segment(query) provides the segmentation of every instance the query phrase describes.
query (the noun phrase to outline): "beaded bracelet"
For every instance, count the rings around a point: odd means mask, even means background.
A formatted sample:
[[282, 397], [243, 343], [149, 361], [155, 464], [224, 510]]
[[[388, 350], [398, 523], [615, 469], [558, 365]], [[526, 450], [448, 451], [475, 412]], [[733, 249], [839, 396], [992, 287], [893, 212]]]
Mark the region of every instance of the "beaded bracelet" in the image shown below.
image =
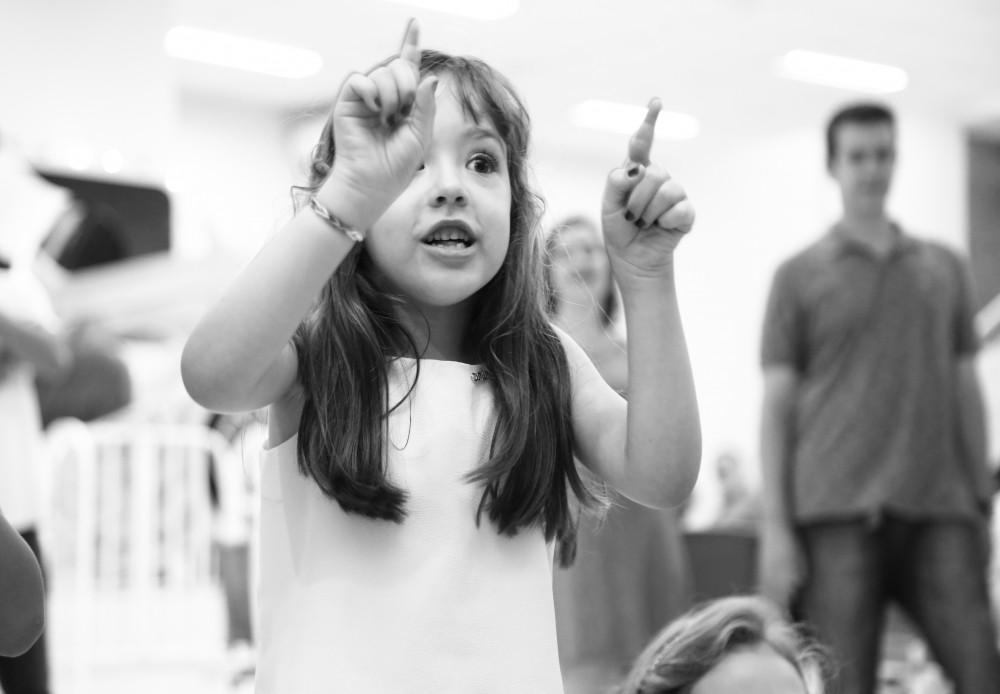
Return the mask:
[[342, 233], [355, 242], [359, 243], [364, 241], [364, 236], [363, 232], [351, 228], [338, 218], [332, 215], [327, 208], [317, 201], [316, 197], [311, 197], [309, 203], [310, 207], [316, 215], [322, 219], [332, 228]]

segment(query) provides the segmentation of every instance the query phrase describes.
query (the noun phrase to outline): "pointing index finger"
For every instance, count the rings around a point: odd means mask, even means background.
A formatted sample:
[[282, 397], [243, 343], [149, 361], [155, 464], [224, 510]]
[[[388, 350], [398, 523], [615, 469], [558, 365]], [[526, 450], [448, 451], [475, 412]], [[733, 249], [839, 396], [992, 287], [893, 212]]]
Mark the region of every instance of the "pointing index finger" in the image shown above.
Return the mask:
[[409, 20], [404, 36], [400, 52], [400, 57], [414, 65], [415, 68], [419, 70], [421, 52], [419, 45], [419, 25], [416, 19], [414, 18]]
[[650, 161], [650, 155], [655, 129], [655, 123], [662, 106], [661, 102], [657, 97], [650, 101], [645, 119], [629, 141], [628, 156], [629, 161], [636, 164], [648, 165]]

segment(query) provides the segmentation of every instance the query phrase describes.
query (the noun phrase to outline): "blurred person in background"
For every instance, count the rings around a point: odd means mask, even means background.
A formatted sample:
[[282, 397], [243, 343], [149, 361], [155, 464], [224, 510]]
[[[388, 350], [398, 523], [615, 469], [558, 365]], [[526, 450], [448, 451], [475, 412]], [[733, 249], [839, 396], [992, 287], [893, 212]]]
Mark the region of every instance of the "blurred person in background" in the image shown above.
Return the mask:
[[[69, 417], [87, 422], [113, 413], [132, 403], [132, 378], [122, 354], [122, 341], [96, 318], [84, 317], [66, 324], [66, 334], [73, 358], [70, 368], [54, 377], [41, 374], [35, 377], [44, 428], [58, 418]], [[47, 230], [35, 260], [36, 271], [49, 290], [56, 293], [79, 271], [120, 262], [129, 257], [128, 230], [116, 210], [107, 203], [84, 200], [70, 193], [58, 216]]]
[[832, 687], [834, 692], [862, 694], [874, 692], [886, 603], [892, 599], [911, 617], [959, 694], [996, 693], [1000, 684], [1000, 660], [986, 586], [986, 530], [994, 486], [987, 464], [983, 407], [975, 365], [978, 344], [966, 265], [955, 253], [939, 244], [912, 237], [887, 215], [885, 205], [897, 158], [894, 114], [880, 104], [857, 104], [836, 112], [827, 126], [827, 169], [840, 188], [844, 214], [823, 237], [781, 264], [775, 275], [765, 315], [762, 344], [764, 387], [761, 440], [764, 487], [764, 518], [759, 570], [762, 591], [814, 627], [818, 637], [831, 647], [841, 667]]
[[37, 374], [35, 381], [43, 427], [47, 427], [55, 420], [68, 417], [87, 422], [114, 413], [132, 403], [132, 377], [122, 353], [122, 340], [96, 322], [85, 320], [66, 326], [66, 339], [72, 355], [71, 367], [53, 375]]
[[234, 687], [253, 682], [256, 664], [256, 645], [253, 621], [251, 553], [256, 524], [255, 504], [259, 486], [259, 454], [266, 442], [266, 411], [260, 410], [251, 413], [211, 413], [207, 425], [224, 436], [228, 444], [223, 459], [211, 458], [209, 486], [214, 518], [213, 545], [219, 561], [219, 576], [225, 600], [227, 628], [227, 657], [230, 682]]
[[[575, 563], [567, 569], [555, 571], [554, 588], [559, 650], [567, 694], [602, 693], [619, 680], [635, 654], [664, 623], [682, 613], [690, 604], [691, 594], [689, 568], [674, 510], [653, 510], [615, 494], [602, 518], [593, 513], [581, 514]], [[550, 310], [554, 323], [575, 339], [586, 351], [605, 381], [625, 395], [628, 384], [627, 356], [620, 326], [616, 325], [618, 302], [607, 253], [598, 227], [586, 217], [574, 216], [559, 222], [548, 236], [550, 296]]]
[[[34, 380], [36, 375], [54, 376], [70, 368], [71, 355], [62, 326], [53, 309], [49, 296], [34, 271], [34, 260], [44, 234], [65, 204], [65, 196], [41, 180], [15, 150], [12, 143], [5, 137], [0, 142], [0, 308], [0, 504], [10, 524], [33, 551], [40, 566], [44, 567], [38, 535], [41, 507], [40, 468], [44, 463], [43, 437], [38, 400]], [[24, 654], [11, 658], [0, 658], [0, 686], [6, 694], [43, 694], [48, 692], [48, 661], [44, 633]]]
[[[37, 173], [9, 136], [0, 132], [0, 242], [5, 248], [0, 267], [9, 267], [14, 256], [19, 268], [29, 271], [35, 284], [39, 283], [49, 295], [60, 290], [76, 271], [125, 259], [128, 255], [126, 243], [127, 231], [112, 209], [105, 204], [84, 202], [67, 189], [50, 182]], [[88, 421], [110, 414], [128, 405], [132, 399], [132, 379], [121, 353], [121, 340], [96, 320], [85, 318], [61, 328], [71, 356], [64, 369], [35, 369], [35, 383], [43, 428], [62, 416]]]
[[756, 529], [761, 515], [761, 502], [759, 492], [752, 487], [742, 460], [735, 453], [724, 452], [715, 460], [715, 471], [720, 490], [721, 500], [719, 512], [712, 524], [715, 529]]

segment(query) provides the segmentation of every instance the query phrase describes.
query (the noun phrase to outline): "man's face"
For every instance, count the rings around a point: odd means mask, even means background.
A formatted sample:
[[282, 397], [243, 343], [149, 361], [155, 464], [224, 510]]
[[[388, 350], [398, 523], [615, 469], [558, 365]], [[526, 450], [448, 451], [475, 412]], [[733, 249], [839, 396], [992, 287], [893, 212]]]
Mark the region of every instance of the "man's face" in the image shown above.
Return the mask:
[[836, 144], [835, 152], [829, 164], [830, 173], [840, 186], [845, 205], [851, 208], [882, 208], [890, 187], [895, 161], [895, 134], [893, 125], [885, 122], [867, 123], [846, 122], [840, 125], [835, 132]]

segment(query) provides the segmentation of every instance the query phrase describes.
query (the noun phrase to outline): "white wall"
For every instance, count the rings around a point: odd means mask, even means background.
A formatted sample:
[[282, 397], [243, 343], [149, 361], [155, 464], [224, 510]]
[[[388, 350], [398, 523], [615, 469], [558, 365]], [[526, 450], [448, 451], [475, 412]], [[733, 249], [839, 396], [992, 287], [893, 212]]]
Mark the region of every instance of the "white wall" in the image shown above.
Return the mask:
[[178, 138], [178, 161], [173, 198], [175, 218], [174, 251], [186, 258], [201, 258], [215, 252], [248, 256], [257, 250], [266, 238], [291, 216], [290, 186], [297, 181], [284, 135], [283, 113], [254, 104], [223, 101], [205, 95], [185, 94], [179, 99]]
[[69, 168], [70, 158], [92, 154], [91, 172], [100, 172], [100, 155], [109, 150], [121, 151], [126, 159], [123, 175], [145, 183], [162, 183], [173, 146], [173, 125], [177, 103], [170, 84], [170, 66], [162, 46], [168, 4], [107, 0], [99, 4], [42, 0], [31, 2], [3, 2], [0, 23], [0, 137], [16, 138], [24, 152], [39, 166], [58, 169]]

